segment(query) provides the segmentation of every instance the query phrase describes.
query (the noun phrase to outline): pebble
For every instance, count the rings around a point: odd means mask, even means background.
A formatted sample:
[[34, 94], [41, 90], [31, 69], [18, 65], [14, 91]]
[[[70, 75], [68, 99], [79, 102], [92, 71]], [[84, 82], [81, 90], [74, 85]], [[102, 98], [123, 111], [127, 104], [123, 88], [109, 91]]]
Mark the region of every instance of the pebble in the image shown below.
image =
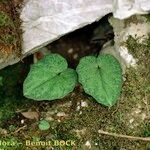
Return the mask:
[[99, 143], [95, 143], [95, 146], [99, 145], [97, 144]]
[[146, 118], [146, 114], [144, 113], [141, 114], [141, 119], [144, 121]]
[[132, 124], [134, 120], [133, 118], [129, 120], [130, 124]]
[[141, 110], [140, 109], [136, 109], [135, 112], [137, 114], [141, 113]]
[[73, 57], [73, 59], [77, 59], [78, 58], [78, 54], [74, 54]]
[[76, 109], [78, 112], [80, 109], [80, 105], [78, 105]]
[[79, 114], [80, 116], [82, 113], [82, 111], [80, 111]]
[[63, 112], [58, 112], [56, 116], [60, 117], [67, 116], [67, 114]]
[[69, 54], [72, 54], [73, 52], [73, 48], [70, 48], [68, 51]]
[[45, 118], [47, 121], [54, 121], [54, 118], [53, 118], [49, 116]]
[[86, 147], [91, 148], [91, 145], [89, 141], [86, 141], [85, 146], [88, 146]]
[[24, 119], [22, 119], [21, 122], [21, 124], [24, 124]]
[[84, 101], [81, 101], [81, 107], [88, 107], [88, 103]]
[[53, 111], [49, 111], [48, 110], [47, 115], [54, 115], [56, 113]]

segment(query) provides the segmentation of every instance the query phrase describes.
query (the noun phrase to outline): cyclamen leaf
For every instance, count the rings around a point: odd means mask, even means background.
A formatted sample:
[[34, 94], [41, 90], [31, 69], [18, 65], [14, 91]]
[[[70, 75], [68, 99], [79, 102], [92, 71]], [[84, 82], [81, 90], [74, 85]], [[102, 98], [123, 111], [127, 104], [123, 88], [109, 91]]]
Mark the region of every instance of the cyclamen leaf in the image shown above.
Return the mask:
[[79, 81], [83, 86], [84, 89], [86, 93], [90, 95], [98, 101], [96, 102], [98, 102], [106, 106], [110, 106], [114, 105], [121, 92], [122, 82], [122, 70], [120, 65], [117, 59], [111, 55], [107, 54], [101, 54], [103, 55], [99, 55], [97, 58], [93, 56], [88, 56], [81, 59], [78, 66], [77, 67], [77, 72], [79, 77]]
[[67, 61], [61, 56], [57, 54], [53, 54], [46, 56], [41, 60], [37, 63], [32, 66], [30, 71], [25, 81], [24, 82], [23, 90], [24, 92], [24, 96], [35, 100], [53, 100], [62, 98], [71, 92], [72, 92], [76, 84], [77, 80], [77, 75], [75, 70], [68, 68]]

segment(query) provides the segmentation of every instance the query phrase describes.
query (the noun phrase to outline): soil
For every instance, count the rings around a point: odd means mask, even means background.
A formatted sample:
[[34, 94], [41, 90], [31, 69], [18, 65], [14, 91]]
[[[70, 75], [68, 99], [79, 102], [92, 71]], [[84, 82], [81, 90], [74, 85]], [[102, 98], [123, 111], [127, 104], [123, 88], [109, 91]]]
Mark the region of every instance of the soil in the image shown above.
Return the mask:
[[[120, 138], [113, 136], [100, 134], [99, 130], [107, 131], [107, 132], [140, 137], [150, 137], [149, 103], [148, 99], [144, 102], [140, 100], [144, 93], [138, 93], [141, 97], [131, 98], [130, 98], [134, 91], [131, 88], [135, 86], [136, 81], [129, 85], [128, 82], [133, 77], [130, 71], [127, 75], [127, 79], [123, 86], [122, 94], [116, 105], [110, 108], [104, 106], [99, 104], [91, 97], [85, 93], [80, 84], [76, 86], [75, 90], [64, 98], [54, 101], [43, 101], [39, 102], [28, 99], [23, 96], [22, 90], [23, 83], [29, 71], [31, 63], [33, 65], [33, 56], [30, 56], [17, 64], [6, 68], [0, 71], [0, 75], [3, 79], [3, 86], [0, 86], [0, 141], [15, 142], [14, 146], [8, 145], [0, 145], [0, 149], [21, 150], [23, 149], [28, 150], [52, 150], [50, 149], [59, 150], [150, 150], [150, 144], [146, 141], [127, 139], [129, 138]], [[94, 30], [102, 23], [107, 24], [107, 16], [97, 23], [91, 25], [67, 35], [47, 46], [48, 51], [60, 54], [68, 60], [69, 67], [76, 68], [80, 58], [89, 55], [97, 55], [101, 49], [102, 45], [107, 41], [113, 38], [113, 35], [111, 27], [108, 33], [100, 34], [100, 38], [96, 37], [96, 41], [92, 41], [94, 34]], [[75, 141], [75, 145], [71, 146], [66, 146], [55, 145], [39, 147], [39, 146], [26, 145], [26, 140], [29, 140], [33, 142], [40, 141], [51, 141], [56, 140], [63, 141], [70, 140]], [[49, 130], [41, 131], [38, 126], [39, 121], [45, 119], [51, 124]], [[32, 118], [30, 113], [30, 117], [22, 115], [22, 112], [32, 112], [37, 113], [38, 117]], [[147, 97], [145, 94], [145, 101]]]

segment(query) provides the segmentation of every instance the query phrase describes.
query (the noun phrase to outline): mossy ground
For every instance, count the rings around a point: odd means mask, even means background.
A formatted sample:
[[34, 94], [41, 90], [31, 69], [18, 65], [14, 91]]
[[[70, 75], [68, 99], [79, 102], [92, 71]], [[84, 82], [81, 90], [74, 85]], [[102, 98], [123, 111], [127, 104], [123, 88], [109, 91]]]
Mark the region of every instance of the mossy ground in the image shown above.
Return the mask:
[[[130, 140], [127, 138], [120, 138], [107, 135], [103, 135], [98, 132], [98, 130], [102, 130], [119, 134], [143, 137], [149, 137], [150, 135], [149, 95], [150, 91], [149, 70], [149, 60], [150, 50], [149, 40], [145, 40], [145, 44], [141, 44], [130, 36], [126, 43], [126, 45], [135, 58], [138, 58], [138, 65], [136, 69], [129, 68], [127, 71], [125, 76], [126, 80], [123, 85], [122, 94], [116, 105], [110, 108], [101, 105], [95, 102], [95, 100], [88, 95], [85, 94], [81, 86], [78, 84], [75, 90], [63, 99], [49, 102], [46, 101], [38, 102], [24, 98], [22, 92], [22, 85], [32, 62], [32, 57], [25, 59], [23, 63], [19, 63], [13, 66], [8, 67], [0, 71], [0, 75], [2, 78], [2, 84], [0, 80], [0, 141], [13, 141], [18, 144], [12, 147], [6, 146], [0, 146], [1, 149], [26, 150], [49, 150], [53, 148], [56, 150], [127, 150], [150, 150], [150, 144], [147, 142]], [[79, 58], [85, 55], [91, 54], [91, 47], [87, 47], [87, 35], [83, 37], [79, 35], [79, 30], [76, 35], [72, 34], [65, 37], [48, 46], [53, 51], [60, 53], [66, 58], [67, 58], [70, 66], [75, 67], [79, 60]], [[26, 140], [36, 141], [61, 140], [75, 140], [75, 146], [60, 146], [44, 147], [25, 146]], [[39, 120], [26, 118], [20, 113], [29, 111], [37, 112], [39, 115], [39, 119], [46, 119], [50, 124], [50, 129], [46, 131], [40, 131], [38, 127]], [[74, 50], [73, 54], [67, 53], [72, 47]], [[87, 141], [91, 143], [91, 147], [85, 145]], [[86, 106], [82, 104], [86, 102]], [[87, 33], [86, 29], [84, 33]]]
[[12, 1], [8, 0], [1, 0], [0, 3], [0, 52], [1, 56], [0, 57], [1, 59], [5, 59], [11, 57], [11, 55], [15, 55], [19, 57], [20, 55], [21, 44], [21, 40], [20, 35], [21, 35], [20, 26], [20, 22], [17, 11], [16, 10], [17, 5], [15, 5], [15, 1], [13, 0]]
[[[128, 18], [124, 20], [124, 24], [125, 24], [125, 26], [127, 26], [130, 25], [131, 23], [138, 24], [138, 23], [143, 23], [147, 21], [150, 22], [150, 15], [149, 14], [146, 14], [146, 15], [141, 15], [140, 17], [139, 15], [134, 15], [129, 18]], [[143, 17], [142, 17], [143, 16]]]
[[[30, 148], [25, 147], [25, 140], [29, 140], [33, 141], [36, 139], [43, 141], [54, 140], [75, 140], [76, 146], [72, 147], [54, 147], [54, 149], [78, 149], [85, 150], [89, 148], [85, 146], [86, 141], [90, 141], [93, 150], [113, 150], [117, 149], [138, 150], [142, 150], [146, 149], [147, 142], [132, 141], [125, 139], [121, 139], [104, 135], [100, 135], [98, 132], [99, 129], [110, 132], [125, 134], [136, 136], [149, 136], [149, 127], [148, 122], [144, 121], [139, 123], [139, 119], [133, 122], [138, 123], [138, 128], [131, 128], [128, 123], [130, 119], [126, 116], [131, 114], [131, 110], [136, 107], [139, 102], [139, 100], [135, 102], [124, 99], [120, 100], [118, 104], [111, 108], [106, 108], [102, 106], [95, 102], [92, 98], [85, 94], [80, 87], [81, 86], [77, 87], [75, 91], [63, 99], [55, 102], [35, 102], [31, 100], [28, 100], [17, 94], [21, 92], [21, 88], [17, 90], [18, 82], [17, 85], [13, 86], [10, 83], [9, 90], [13, 93], [9, 94], [6, 92], [1, 100], [3, 104], [0, 109], [3, 116], [1, 119], [1, 140], [5, 141], [15, 139], [19, 143], [24, 143], [12, 148], [17, 150], [22, 148], [23, 145], [25, 150]], [[34, 120], [30, 120], [24, 117], [19, 113], [15, 111], [19, 109], [25, 111], [31, 110], [40, 112], [40, 118], [43, 118], [49, 121], [50, 125], [50, 129], [47, 131], [40, 131], [38, 127], [38, 121]], [[80, 103], [83, 101], [88, 104], [88, 107], [82, 107]], [[60, 117], [56, 115], [60, 112], [63, 112], [67, 115]], [[14, 132], [21, 127], [26, 125], [27, 126], [18, 132]], [[34, 148], [30, 146], [31, 149], [43, 149], [38, 147]], [[3, 81], [4, 87], [9, 85], [5, 85], [6, 80]], [[21, 124], [21, 120], [24, 120], [24, 124]], [[12, 96], [16, 95], [14, 100]], [[143, 110], [144, 113], [147, 110]], [[79, 107], [81, 109], [76, 109]], [[15, 93], [13, 92], [18, 91]]]

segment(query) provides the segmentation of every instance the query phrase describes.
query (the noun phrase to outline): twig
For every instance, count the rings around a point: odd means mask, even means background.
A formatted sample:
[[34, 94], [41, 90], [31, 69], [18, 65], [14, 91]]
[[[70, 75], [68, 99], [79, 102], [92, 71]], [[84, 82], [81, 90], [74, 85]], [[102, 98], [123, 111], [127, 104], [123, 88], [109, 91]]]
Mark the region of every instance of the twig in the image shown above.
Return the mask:
[[147, 112], [149, 117], [150, 111], [148, 101], [146, 95], [146, 91], [145, 94], [145, 99], [143, 101], [146, 106]]
[[120, 102], [121, 101], [123, 97], [121, 97], [121, 99], [117, 101], [117, 105], [116, 109], [112, 112], [111, 116], [112, 116], [117, 112], [119, 108]]
[[17, 133], [21, 130], [22, 130], [28, 126], [26, 125], [23, 126], [19, 128], [15, 131], [12, 133]]
[[102, 130], [98, 130], [98, 133], [101, 134], [112, 136], [122, 138], [126, 138], [131, 140], [144, 141], [150, 142], [150, 138], [146, 137], [141, 137], [131, 136], [119, 134], [114, 133], [110, 133]]
[[[10, 133], [2, 134], [2, 136], [6, 136], [7, 137], [14, 134], [19, 132], [19, 131], [24, 129], [28, 126], [26, 125], [23, 126], [19, 128], [15, 131]], [[1, 133], [0, 135], [1, 137]]]

